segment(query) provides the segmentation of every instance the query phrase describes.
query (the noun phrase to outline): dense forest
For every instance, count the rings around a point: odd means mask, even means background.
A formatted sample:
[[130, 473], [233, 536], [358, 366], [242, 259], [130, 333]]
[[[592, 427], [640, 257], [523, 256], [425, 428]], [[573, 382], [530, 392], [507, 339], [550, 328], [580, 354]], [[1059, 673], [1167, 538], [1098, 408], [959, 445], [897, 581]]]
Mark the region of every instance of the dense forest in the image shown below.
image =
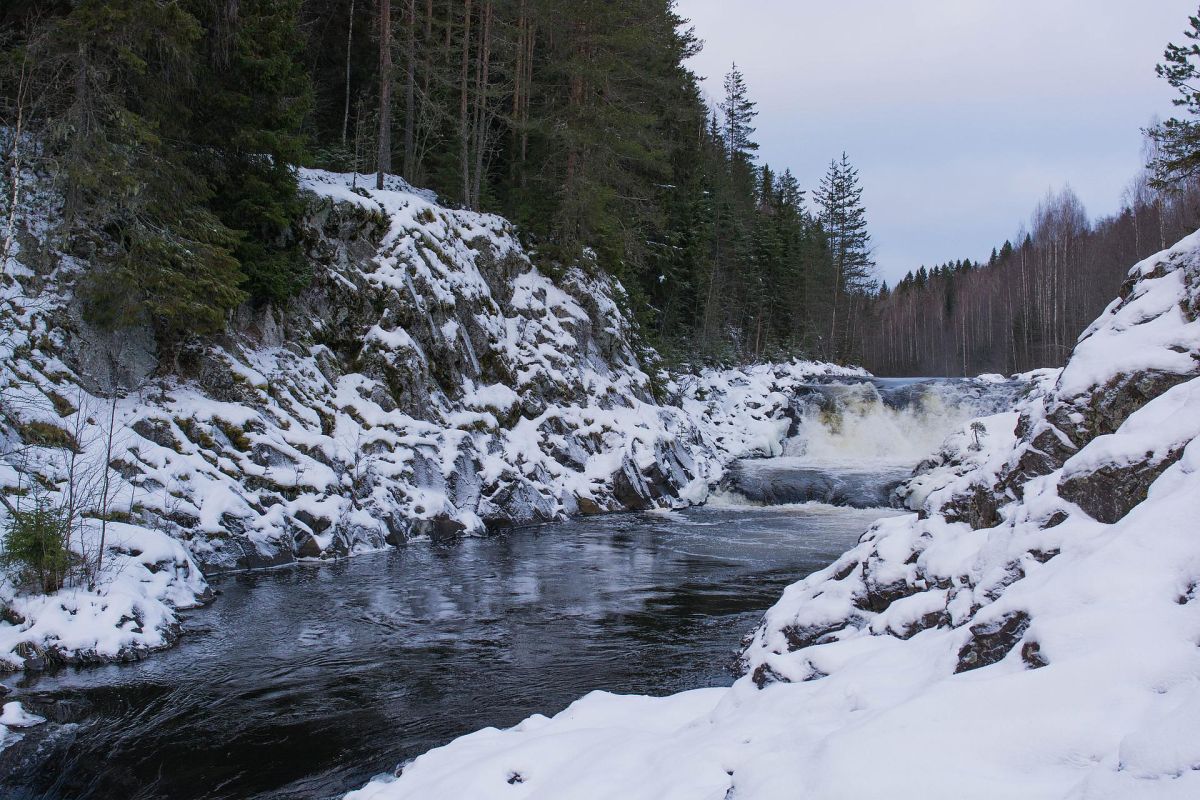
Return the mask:
[[[982, 263], [965, 260], [913, 272], [893, 288], [877, 284], [859, 174], [845, 154], [835, 155], [818, 187], [802, 187], [792, 173], [760, 162], [754, 137], [756, 103], [735, 64], [710, 105], [686, 63], [702, 45], [669, 0], [58, 0], [13, 0], [0, 9], [0, 151], [4, 160], [5, 254], [12, 247], [14, 211], [40, 176], [51, 176], [64, 205], [52, 232], [56, 249], [82, 257], [90, 267], [79, 286], [92, 320], [111, 326], [150, 324], [164, 349], [222, 328], [230, 312], [242, 303], [281, 305], [309, 279], [295, 229], [304, 206], [297, 194], [295, 165], [361, 173], [365, 183], [391, 172], [437, 192], [444, 203], [502, 214], [515, 222], [528, 249], [547, 272], [580, 262], [620, 278], [648, 343], [676, 361], [749, 361], [798, 355], [862, 364], [882, 374], [1007, 372], [1060, 363], [1082, 327], [1114, 293], [1127, 266], [1200, 225], [1194, 161], [1200, 136], [1191, 121], [1170, 120], [1150, 130], [1150, 173], [1134, 182], [1120, 214], [1092, 223], [1070, 190], [1048, 196], [1019, 235]], [[1196, 111], [1189, 88], [1195, 46], [1169, 46], [1160, 74], [1181, 92], [1180, 104]]]
[[278, 304], [304, 287], [307, 277], [293, 227], [299, 213], [293, 165], [402, 176], [413, 185], [432, 188], [444, 202], [503, 214], [516, 223], [526, 244], [545, 269], [586, 261], [621, 278], [649, 342], [678, 359], [748, 360], [801, 352], [841, 361], [861, 358], [863, 321], [875, 285], [857, 171], [841, 154], [809, 199], [789, 170], [775, 170], [755, 159], [755, 104], [736, 66], [725, 77], [723, 95], [709, 108], [686, 61], [701, 45], [668, 0], [389, 0], [85, 0], [62, 2], [8, 2], [0, 17], [4, 56], [2, 100], [9, 218], [27, 173], [55, 175], [66, 203], [57, 239], [62, 250], [87, 256], [94, 272], [84, 286], [94, 318], [111, 325], [152, 323], [163, 346], [220, 328], [231, 309], [244, 302]]

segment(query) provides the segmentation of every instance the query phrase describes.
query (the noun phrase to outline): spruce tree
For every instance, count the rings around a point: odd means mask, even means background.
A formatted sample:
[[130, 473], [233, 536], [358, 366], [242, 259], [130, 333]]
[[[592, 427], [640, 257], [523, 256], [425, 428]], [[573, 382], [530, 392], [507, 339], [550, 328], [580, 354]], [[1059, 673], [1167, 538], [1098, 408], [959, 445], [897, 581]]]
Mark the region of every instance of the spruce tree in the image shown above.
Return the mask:
[[870, 249], [870, 239], [857, 171], [850, 163], [844, 152], [841, 158], [832, 162], [815, 195], [821, 214], [821, 220], [828, 238], [834, 269], [830, 298], [831, 317], [829, 330], [828, 351], [830, 358], [840, 358], [848, 352], [847, 332], [854, 326], [855, 296], [870, 292], [873, 288], [872, 273], [874, 265]]
[[196, 111], [188, 134], [198, 155], [193, 164], [214, 190], [210, 206], [224, 224], [238, 235], [234, 252], [244, 276], [242, 287], [256, 301], [283, 301], [308, 281], [309, 271], [292, 228], [303, 209], [293, 169], [306, 158], [306, 146], [300, 129], [311, 104], [311, 88], [301, 60], [302, 39], [298, 25], [300, 0], [241, 0], [234, 4], [189, 0], [188, 5], [205, 30], [204, 53], [195, 61], [194, 95], [189, 99]]
[[[44, 36], [37, 37], [35, 57], [72, 74], [50, 129], [60, 133], [48, 143], [67, 199], [63, 234], [79, 248], [86, 239], [96, 246], [96, 266], [83, 284], [85, 307], [92, 320], [113, 325], [149, 322], [168, 343], [190, 333], [214, 332], [223, 325], [225, 313], [245, 297], [238, 287], [242, 276], [233, 253], [238, 237], [210, 211], [211, 189], [193, 167], [188, 137], [193, 117], [183, 91], [204, 35], [199, 23], [179, 5], [146, 0], [82, 0], [61, 17], [52, 20]], [[58, 83], [47, 83], [45, 91], [59, 91]]]

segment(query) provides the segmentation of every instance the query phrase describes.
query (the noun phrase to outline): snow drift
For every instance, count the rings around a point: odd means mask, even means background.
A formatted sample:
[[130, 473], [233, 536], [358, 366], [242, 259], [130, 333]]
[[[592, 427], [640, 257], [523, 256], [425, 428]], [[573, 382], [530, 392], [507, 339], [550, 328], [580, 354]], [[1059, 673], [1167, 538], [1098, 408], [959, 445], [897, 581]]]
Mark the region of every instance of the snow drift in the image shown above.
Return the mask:
[[1200, 541], [1200, 240], [1200, 233], [1134, 267], [1121, 295], [1082, 336], [1066, 368], [1036, 373], [1016, 412], [993, 415], [961, 429], [901, 492], [914, 513], [877, 522], [840, 560], [790, 587], [751, 637], [741, 658], [746, 674], [729, 689], [702, 689], [661, 699], [591, 693], [551, 719], [538, 715], [507, 731], [481, 730], [418, 758], [395, 777], [381, 777], [346, 797], [358, 800], [442, 797], [766, 800], [773, 798], [1188, 798], [1200, 796]]

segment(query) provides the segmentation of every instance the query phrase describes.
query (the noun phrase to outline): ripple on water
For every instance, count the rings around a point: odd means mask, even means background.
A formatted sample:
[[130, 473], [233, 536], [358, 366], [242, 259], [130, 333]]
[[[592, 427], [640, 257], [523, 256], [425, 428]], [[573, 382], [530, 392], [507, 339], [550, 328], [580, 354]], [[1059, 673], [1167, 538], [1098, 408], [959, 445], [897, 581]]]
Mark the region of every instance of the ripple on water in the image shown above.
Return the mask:
[[32, 737], [0, 754], [0, 794], [7, 798], [306, 798], [335, 796], [432, 747], [485, 725], [509, 726], [534, 712], [553, 713], [591, 689], [657, 694], [728, 682], [732, 651], [786, 584], [828, 563], [854, 543], [881, 510], [835, 509], [815, 505], [774, 508], [717, 508], [592, 518], [443, 547], [422, 544], [338, 563], [224, 577], [217, 603], [188, 614], [183, 644], [141, 663], [44, 676], [21, 688], [22, 698], [70, 709], [62, 723], [43, 726], [36, 752]]

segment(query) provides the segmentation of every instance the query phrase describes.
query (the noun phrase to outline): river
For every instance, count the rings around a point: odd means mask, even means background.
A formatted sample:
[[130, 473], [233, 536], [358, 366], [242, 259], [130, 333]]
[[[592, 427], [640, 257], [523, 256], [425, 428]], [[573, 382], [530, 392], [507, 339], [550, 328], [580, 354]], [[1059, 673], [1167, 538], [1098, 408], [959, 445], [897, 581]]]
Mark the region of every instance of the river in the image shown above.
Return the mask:
[[[851, 546], [876, 517], [895, 512], [880, 506], [889, 488], [961, 421], [1011, 402], [1011, 386], [877, 381], [815, 386], [795, 403], [794, 429], [781, 458], [743, 464], [721, 494], [725, 503], [679, 511], [593, 517], [446, 544], [414, 543], [399, 549], [341, 561], [216, 578], [217, 602], [185, 614], [182, 644], [141, 662], [5, 680], [26, 706], [52, 719], [0, 753], [0, 795], [8, 800], [324, 798], [339, 795], [425, 751], [483, 726], [507, 727], [534, 713], [554, 713], [593, 689], [654, 695], [729, 683], [737, 646], [788, 584], [826, 565]], [[791, 505], [747, 505], [748, 498]]]

